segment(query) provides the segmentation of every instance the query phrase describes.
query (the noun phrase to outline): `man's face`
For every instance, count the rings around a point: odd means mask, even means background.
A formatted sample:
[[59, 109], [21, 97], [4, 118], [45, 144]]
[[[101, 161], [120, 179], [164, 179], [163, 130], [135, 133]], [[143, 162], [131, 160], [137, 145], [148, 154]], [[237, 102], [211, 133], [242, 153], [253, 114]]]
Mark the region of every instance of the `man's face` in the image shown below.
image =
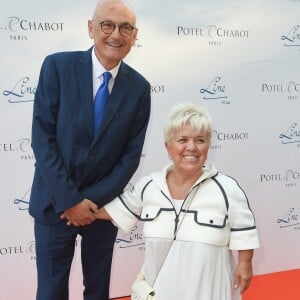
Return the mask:
[[[137, 29], [134, 28], [130, 36], [124, 36], [120, 34], [118, 25], [127, 24], [133, 27], [135, 26], [135, 17], [133, 12], [127, 7], [120, 3], [111, 4], [110, 2], [98, 7], [93, 20], [88, 21], [89, 36], [94, 40], [95, 52], [98, 59], [104, 67], [108, 70], [114, 67], [128, 54], [135, 41], [137, 34]], [[108, 21], [117, 26], [112, 33], [108, 34], [103, 32], [100, 23], [104, 21]]]

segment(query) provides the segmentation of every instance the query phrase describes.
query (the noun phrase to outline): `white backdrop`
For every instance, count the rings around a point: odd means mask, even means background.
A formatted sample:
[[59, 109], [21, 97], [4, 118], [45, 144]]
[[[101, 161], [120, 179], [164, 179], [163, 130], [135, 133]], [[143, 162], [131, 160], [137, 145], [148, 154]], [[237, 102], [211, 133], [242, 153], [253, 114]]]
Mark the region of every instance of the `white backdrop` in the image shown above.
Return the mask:
[[[194, 0], [178, 1], [144, 1], [132, 0], [138, 19], [139, 34], [137, 42], [126, 61], [146, 76], [152, 85], [152, 115], [140, 167], [131, 181], [132, 185], [142, 176], [161, 168], [169, 161], [163, 146], [162, 126], [170, 107], [179, 102], [193, 102], [207, 107], [214, 120], [214, 135], [209, 157], [222, 172], [237, 178], [247, 194], [256, 218], [262, 245], [255, 253], [254, 274], [264, 274], [300, 268], [299, 252], [300, 246], [300, 104], [300, 0], [198, 1]], [[33, 222], [28, 213], [28, 203], [33, 172], [34, 158], [30, 145], [32, 106], [40, 65], [47, 54], [58, 51], [71, 50], [85, 50], [91, 46], [87, 31], [87, 24], [95, 5], [95, 1], [64, 0], [59, 2], [34, 0], [22, 1], [11, 0], [2, 3], [0, 15], [1, 60], [0, 101], [0, 159], [1, 171], [0, 230], [0, 299], [34, 299], [36, 283]], [[116, 243], [112, 270], [111, 297], [129, 295], [130, 284], [142, 261], [144, 249], [140, 223], [128, 236], [120, 232]], [[71, 277], [71, 300], [81, 300], [81, 277], [79, 247], [77, 247]]]

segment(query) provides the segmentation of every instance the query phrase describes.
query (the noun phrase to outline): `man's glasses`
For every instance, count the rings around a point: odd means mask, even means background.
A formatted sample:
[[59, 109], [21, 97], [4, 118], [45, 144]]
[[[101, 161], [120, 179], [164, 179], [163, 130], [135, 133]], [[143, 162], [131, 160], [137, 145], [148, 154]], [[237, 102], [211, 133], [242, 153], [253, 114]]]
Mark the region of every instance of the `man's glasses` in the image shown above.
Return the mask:
[[118, 25], [110, 21], [104, 21], [99, 23], [101, 30], [106, 34], [110, 34], [114, 31], [117, 26], [119, 30], [119, 32], [122, 36], [127, 37], [131, 36], [132, 32], [134, 31], [135, 27], [127, 23], [125, 23]]

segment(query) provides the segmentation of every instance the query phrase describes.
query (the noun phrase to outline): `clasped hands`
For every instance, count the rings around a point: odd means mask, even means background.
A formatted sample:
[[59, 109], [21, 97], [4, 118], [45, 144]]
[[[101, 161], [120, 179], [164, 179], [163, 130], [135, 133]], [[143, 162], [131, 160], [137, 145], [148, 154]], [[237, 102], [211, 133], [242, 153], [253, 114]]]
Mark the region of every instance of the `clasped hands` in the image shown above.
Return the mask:
[[81, 201], [81, 202], [74, 206], [64, 211], [64, 213], [59, 217], [62, 219], [66, 219], [67, 221], [67, 225], [82, 226], [90, 224], [94, 221], [96, 220], [97, 216], [98, 208], [96, 204], [90, 200], [86, 199], [85, 199]]

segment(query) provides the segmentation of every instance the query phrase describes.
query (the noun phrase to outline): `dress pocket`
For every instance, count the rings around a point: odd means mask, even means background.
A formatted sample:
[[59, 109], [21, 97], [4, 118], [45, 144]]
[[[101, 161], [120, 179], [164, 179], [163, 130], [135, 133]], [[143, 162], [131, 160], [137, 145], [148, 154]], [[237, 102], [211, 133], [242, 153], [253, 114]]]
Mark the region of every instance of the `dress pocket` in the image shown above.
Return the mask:
[[228, 215], [226, 215], [211, 213], [212, 214], [207, 213], [203, 214], [199, 212], [195, 212], [195, 219], [194, 217], [195, 222], [199, 225], [217, 228], [223, 228], [226, 226], [228, 218]]

